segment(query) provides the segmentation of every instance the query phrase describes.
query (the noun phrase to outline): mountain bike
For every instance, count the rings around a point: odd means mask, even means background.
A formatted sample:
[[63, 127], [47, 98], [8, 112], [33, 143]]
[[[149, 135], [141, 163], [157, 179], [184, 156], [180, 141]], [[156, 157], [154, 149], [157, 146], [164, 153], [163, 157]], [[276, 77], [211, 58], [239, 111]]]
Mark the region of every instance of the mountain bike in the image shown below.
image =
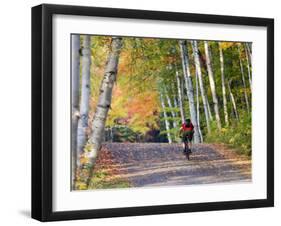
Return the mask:
[[191, 144], [193, 136], [193, 131], [180, 131], [180, 136], [182, 140], [183, 144], [183, 152], [188, 160], [190, 160], [190, 154], [192, 153], [191, 148], [188, 147], [191, 146], [187, 144], [190, 142]]

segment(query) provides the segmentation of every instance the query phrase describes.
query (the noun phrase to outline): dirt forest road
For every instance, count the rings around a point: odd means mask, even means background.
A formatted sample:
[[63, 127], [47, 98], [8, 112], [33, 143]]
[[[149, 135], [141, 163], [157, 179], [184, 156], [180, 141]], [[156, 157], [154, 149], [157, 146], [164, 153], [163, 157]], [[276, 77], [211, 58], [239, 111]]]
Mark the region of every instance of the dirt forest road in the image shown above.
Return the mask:
[[120, 176], [125, 178], [131, 183], [133, 187], [157, 186], [168, 185], [166, 186], [197, 184], [223, 183], [238, 182], [251, 182], [251, 160], [246, 157], [239, 156], [234, 151], [228, 150], [223, 145], [205, 144], [194, 145], [192, 152], [191, 159], [188, 161], [182, 151], [181, 144], [151, 143], [107, 143], [106, 147], [111, 153], [115, 163], [119, 167]]

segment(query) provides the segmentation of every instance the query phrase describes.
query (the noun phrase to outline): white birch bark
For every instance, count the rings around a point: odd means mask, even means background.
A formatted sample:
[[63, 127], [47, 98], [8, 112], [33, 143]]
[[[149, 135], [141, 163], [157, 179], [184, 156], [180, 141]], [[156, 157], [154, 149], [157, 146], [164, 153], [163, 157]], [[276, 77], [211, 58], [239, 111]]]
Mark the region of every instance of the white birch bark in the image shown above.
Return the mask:
[[204, 46], [205, 50], [206, 60], [208, 74], [209, 80], [212, 96], [212, 100], [213, 100], [215, 116], [218, 128], [221, 129], [221, 122], [219, 113], [218, 98], [217, 98], [215, 82], [213, 72], [211, 61], [211, 57], [210, 54], [211, 54], [209, 49], [208, 42], [206, 41], [204, 41]]
[[[178, 103], [177, 98], [174, 94], [173, 99], [173, 105], [176, 109], [177, 108], [179, 107]], [[175, 112], [176, 117], [178, 117], [178, 112]]]
[[95, 114], [93, 118], [92, 129], [93, 133], [92, 133], [90, 141], [92, 145], [92, 150], [84, 154], [88, 157], [90, 161], [90, 165], [94, 165], [97, 155], [101, 148], [102, 141], [104, 136], [104, 130], [107, 117], [109, 109], [111, 104], [112, 94], [113, 87], [116, 79], [118, 68], [119, 57], [122, 46], [122, 39], [118, 37], [112, 37], [111, 48], [107, 61], [105, 68], [104, 76], [100, 88], [100, 92], [96, 109]]
[[195, 41], [190, 42], [192, 43], [194, 58], [196, 72], [198, 76], [200, 90], [202, 98], [204, 110], [206, 121], [208, 134], [210, 131], [210, 123], [208, 109], [207, 102], [207, 98], [205, 92], [202, 76], [201, 68], [198, 51], [197, 41], [193, 40]]
[[176, 120], [176, 115], [173, 109], [173, 105], [172, 104], [171, 99], [166, 91], [166, 96], [165, 94], [167, 101], [168, 105], [171, 110], [171, 112], [173, 119], [173, 128], [177, 128], [177, 124], [175, 120]]
[[207, 108], [208, 112], [210, 121], [213, 121], [213, 118], [210, 105], [209, 102], [208, 97], [206, 94], [206, 98]]
[[227, 107], [226, 89], [225, 84], [224, 66], [224, 61], [223, 52], [220, 41], [219, 44], [219, 48], [220, 60], [221, 76], [222, 89], [223, 99], [224, 116], [224, 118], [226, 126], [229, 126], [228, 112]]
[[71, 89], [72, 95], [72, 135], [71, 139], [72, 163], [72, 190], [76, 189], [75, 188], [75, 182], [78, 156], [77, 155], [77, 132], [79, 116], [79, 96], [80, 74], [80, 52], [79, 54], [80, 46], [80, 36], [78, 35], [72, 35], [71, 38], [71, 45], [72, 43], [71, 52], [71, 67], [72, 87], [72, 91]]
[[197, 119], [197, 114], [194, 99], [194, 93], [192, 81], [192, 77], [191, 76], [189, 62], [187, 45], [186, 41], [182, 40], [179, 41], [179, 42], [181, 54], [182, 64], [184, 76], [186, 91], [187, 91], [187, 95], [189, 102], [190, 117], [192, 122], [194, 126], [194, 143], [200, 143], [200, 137]]
[[167, 138], [169, 143], [173, 143], [172, 142], [170, 131], [170, 127], [169, 122], [167, 118], [167, 114], [165, 109], [166, 107], [164, 102], [163, 95], [164, 94], [160, 93], [160, 100], [163, 112], [165, 124], [167, 134]]
[[196, 72], [196, 99], [197, 107], [196, 105], [197, 109], [197, 121], [199, 132], [200, 138], [200, 142], [203, 143], [203, 136], [201, 131], [200, 122], [200, 110], [199, 95], [199, 91], [198, 80], [198, 76]]
[[245, 79], [243, 65], [241, 59], [241, 53], [240, 46], [238, 46], [239, 55], [239, 59], [241, 74], [243, 84], [244, 92], [244, 96], [246, 104], [247, 111], [249, 114], [250, 110], [249, 103], [247, 93], [247, 91]]
[[181, 119], [182, 123], [186, 122], [185, 121], [185, 119], [183, 105], [182, 93], [182, 89], [181, 86], [182, 88], [181, 82], [178, 71], [176, 69], [176, 78], [177, 82], [178, 98], [178, 103], [180, 111]]
[[251, 50], [249, 44], [250, 43], [244, 43], [245, 47], [249, 57], [249, 62], [252, 67], [252, 55]]
[[[77, 141], [77, 153], [79, 157], [83, 154], [83, 150], [86, 143], [86, 138], [87, 134], [86, 134], [88, 127], [88, 117], [89, 109], [90, 87], [90, 77], [91, 55], [91, 48], [90, 50], [91, 39], [89, 35], [85, 35], [83, 39], [82, 58], [82, 68], [81, 87], [80, 108], [80, 116], [78, 124]], [[81, 161], [77, 161], [79, 167]]]
[[250, 86], [251, 92], [252, 90], [252, 82], [251, 73], [251, 69], [249, 59], [248, 51], [247, 51], [245, 47], [245, 52], [247, 64], [248, 76]]
[[237, 112], [236, 102], [233, 94], [231, 90], [231, 80], [227, 82], [228, 86], [230, 97], [232, 103], [233, 109], [235, 116], [235, 117], [238, 121], [239, 118], [238, 111]]

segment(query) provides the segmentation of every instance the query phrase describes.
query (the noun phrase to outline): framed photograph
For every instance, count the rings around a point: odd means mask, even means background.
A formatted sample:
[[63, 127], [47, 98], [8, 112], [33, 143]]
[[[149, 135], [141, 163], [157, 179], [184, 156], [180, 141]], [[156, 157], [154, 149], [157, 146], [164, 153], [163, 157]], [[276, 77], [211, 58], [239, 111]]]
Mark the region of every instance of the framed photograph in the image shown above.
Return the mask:
[[41, 221], [47, 221], [173, 213], [265, 207], [274, 206], [274, 19], [152, 11], [43, 4], [32, 8], [32, 217]]

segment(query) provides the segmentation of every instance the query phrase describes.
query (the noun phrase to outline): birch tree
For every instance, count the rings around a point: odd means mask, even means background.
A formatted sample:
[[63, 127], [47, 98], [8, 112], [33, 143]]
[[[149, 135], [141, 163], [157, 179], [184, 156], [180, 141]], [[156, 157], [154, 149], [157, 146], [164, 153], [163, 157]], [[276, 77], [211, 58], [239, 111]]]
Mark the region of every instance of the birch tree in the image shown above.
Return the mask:
[[252, 55], [250, 45], [249, 43], [244, 43], [245, 48], [247, 52], [249, 59], [250, 66], [252, 66]]
[[251, 73], [251, 69], [249, 59], [249, 55], [247, 50], [246, 49], [245, 44], [244, 46], [245, 52], [247, 64], [248, 73], [248, 77], [251, 91], [252, 91], [252, 82]]
[[220, 41], [219, 43], [219, 47], [220, 61], [221, 77], [222, 89], [223, 101], [224, 117], [225, 122], [226, 126], [229, 126], [228, 112], [227, 107], [226, 89], [225, 84], [224, 66], [224, 60], [222, 47]]
[[186, 91], [187, 91], [187, 95], [189, 102], [190, 117], [192, 122], [194, 126], [194, 143], [200, 143], [200, 136], [199, 131], [197, 118], [197, 114], [194, 99], [194, 93], [192, 81], [192, 77], [191, 76], [189, 62], [187, 45], [186, 41], [182, 40], [180, 40], [179, 43], [180, 47], [182, 64], [184, 76]]
[[229, 80], [227, 84], [228, 84], [228, 86], [231, 102], [232, 104], [235, 117], [238, 121], [239, 118], [238, 111], [237, 112], [236, 102], [234, 96], [232, 92], [231, 87], [232, 80]]
[[[178, 109], [179, 107], [177, 99], [177, 95], [176, 93], [173, 97], [173, 103], [172, 103], [175, 108]], [[179, 117], [180, 116], [180, 112], [176, 111], [175, 112], [176, 117]], [[177, 92], [177, 87], [175, 87], [176, 89]], [[178, 123], [177, 121], [177, 125], [178, 127]]]
[[90, 167], [94, 165], [97, 155], [101, 148], [102, 141], [104, 136], [104, 130], [107, 117], [111, 105], [112, 93], [113, 87], [116, 80], [118, 68], [119, 57], [122, 46], [122, 38], [117, 37], [113, 37], [111, 43], [111, 48], [110, 52], [108, 56], [107, 62], [105, 67], [104, 76], [100, 86], [100, 92], [96, 109], [95, 113], [93, 118], [92, 127], [93, 132], [91, 136], [90, 141], [92, 147], [91, 150], [84, 154], [89, 160]]
[[180, 111], [181, 119], [182, 123], [186, 122], [185, 121], [185, 118], [183, 106], [182, 90], [182, 87], [181, 82], [178, 71], [176, 69], [176, 78], [177, 82], [178, 98], [178, 103]]
[[163, 95], [160, 91], [160, 100], [163, 112], [165, 125], [166, 129], [167, 137], [169, 143], [173, 143], [172, 142], [170, 131], [170, 127], [169, 122], [167, 118], [167, 114], [165, 108], [166, 108], [165, 103], [163, 97]]
[[206, 121], [208, 134], [210, 131], [210, 123], [208, 109], [207, 102], [207, 98], [205, 92], [202, 76], [201, 67], [199, 58], [198, 49], [197, 40], [196, 42], [195, 40], [191, 42], [192, 44], [194, 59], [196, 72], [198, 76], [200, 90], [202, 98], [204, 110]]
[[203, 136], [201, 131], [200, 122], [200, 110], [199, 95], [199, 91], [198, 80], [198, 76], [196, 72], [196, 100], [197, 106], [196, 104], [197, 114], [197, 121], [200, 137], [200, 142], [203, 142]]
[[90, 77], [91, 55], [91, 51], [90, 47], [91, 43], [91, 39], [89, 35], [85, 35], [83, 38], [82, 59], [82, 66], [81, 87], [80, 108], [80, 116], [78, 124], [77, 139], [77, 153], [80, 157], [83, 153], [83, 149], [86, 143], [88, 124], [89, 103], [90, 93]]
[[221, 129], [221, 122], [219, 112], [218, 100], [216, 92], [216, 88], [214, 78], [212, 66], [211, 61], [210, 51], [209, 49], [208, 42], [206, 41], [204, 41], [204, 46], [205, 50], [206, 60], [208, 74], [209, 80], [212, 96], [212, 100], [213, 100], [215, 116], [218, 128]]
[[207, 94], [206, 96], [207, 110], [208, 110], [209, 118], [210, 121], [213, 121], [213, 118], [210, 105], [209, 102]]
[[72, 88], [72, 135], [71, 140], [72, 162], [72, 189], [75, 189], [75, 178], [77, 166], [77, 131], [79, 116], [79, 94], [80, 72], [80, 52], [79, 54], [80, 46], [80, 36], [78, 35], [72, 35], [71, 38], [71, 47], [72, 45], [71, 52], [72, 52], [71, 59], [71, 66]]
[[244, 92], [244, 96], [247, 110], [248, 114], [250, 112], [249, 101], [248, 102], [247, 89], [245, 79], [243, 65], [241, 59], [241, 53], [240, 46], [238, 46], [239, 57], [239, 61], [241, 74], [243, 84]]
[[165, 94], [169, 108], [171, 109], [171, 113], [173, 118], [173, 128], [177, 128], [176, 119], [176, 115], [174, 109], [173, 111], [173, 106], [171, 100], [171, 99], [168, 94], [166, 90], [166, 94]]

